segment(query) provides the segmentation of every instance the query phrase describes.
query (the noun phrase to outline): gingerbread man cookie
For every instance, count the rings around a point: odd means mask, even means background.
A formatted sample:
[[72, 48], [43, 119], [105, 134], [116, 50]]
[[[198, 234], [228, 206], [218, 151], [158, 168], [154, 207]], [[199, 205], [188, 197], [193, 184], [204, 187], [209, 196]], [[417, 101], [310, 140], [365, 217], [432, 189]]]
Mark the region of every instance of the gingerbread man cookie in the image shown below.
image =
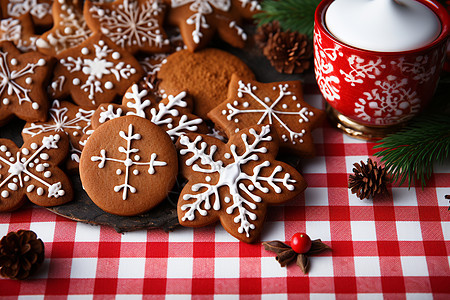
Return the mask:
[[307, 104], [303, 99], [302, 85], [300, 81], [265, 83], [261, 83], [233, 75], [229, 87], [227, 100], [208, 113], [208, 115], [215, 124], [230, 136], [242, 129], [255, 124], [273, 124], [281, 141], [280, 148], [305, 157], [310, 157], [314, 155], [315, 151], [311, 133], [312, 129], [320, 125], [324, 117], [323, 111], [315, 108]]
[[112, 102], [115, 96], [123, 94], [132, 83], [139, 81], [143, 73], [143, 71], [138, 62], [132, 55], [117, 46], [108, 39], [99, 34], [95, 34], [78, 46], [67, 50], [57, 55], [58, 63], [54, 71], [54, 79], [51, 85], [51, 95], [58, 100], [70, 94], [73, 100], [80, 106], [95, 107], [102, 103]]
[[31, 19], [29, 15], [24, 15], [17, 19], [15, 18], [10, 18], [4, 19], [0, 21], [0, 41], [12, 41], [20, 51], [25, 52], [32, 51], [36, 51], [36, 43], [38, 36], [34, 34], [34, 28]]
[[134, 54], [140, 51], [153, 53], [158, 52], [167, 52], [171, 49], [169, 41], [162, 25], [165, 13], [165, 7], [161, 0], [119, 0], [109, 3], [94, 3], [90, 0], [86, 0], [84, 11], [85, 18], [92, 31], [101, 32], [110, 39], [118, 46]]
[[226, 145], [213, 137], [193, 133], [182, 136], [177, 143], [180, 156], [181, 173], [189, 180], [180, 195], [178, 203], [178, 217], [181, 225], [191, 227], [200, 227], [219, 221], [228, 232], [239, 240], [249, 243], [254, 241], [259, 237], [267, 210], [268, 205], [280, 204], [293, 198], [303, 191], [306, 187], [306, 182], [298, 172], [292, 167], [275, 159], [278, 149], [278, 140], [275, 133], [269, 125], [247, 128], [233, 135]]
[[82, 2], [75, 2], [71, 0], [55, 0], [53, 6], [52, 13], [54, 21], [53, 27], [42, 35], [40, 37], [36, 42], [39, 51], [47, 55], [54, 55], [58, 54], [62, 51], [79, 45], [91, 35], [92, 33], [88, 27], [84, 18], [82, 8]]
[[30, 138], [20, 149], [11, 141], [7, 139], [0, 139], [0, 211], [10, 211], [18, 208], [23, 204], [26, 196], [32, 202], [41, 206], [53, 206], [62, 204], [71, 200], [73, 196], [72, 186], [67, 176], [58, 168], [58, 164], [62, 162], [67, 155], [68, 147], [68, 139], [65, 134], [45, 133]]
[[108, 121], [126, 115], [133, 115], [148, 119], [153, 123], [164, 129], [174, 142], [175, 142], [179, 136], [187, 132], [209, 132], [202, 119], [190, 113], [192, 104], [184, 91], [176, 95], [165, 95], [162, 101], [158, 102], [155, 96], [149, 93], [147, 88], [140, 84], [134, 84], [128, 89], [123, 98], [122, 105], [114, 104], [101, 104], [92, 117], [92, 126], [94, 130]]
[[82, 146], [80, 142], [84, 134], [92, 134], [91, 122], [91, 118], [95, 111], [83, 108], [66, 101], [61, 102], [58, 100], [54, 100], [49, 111], [49, 119], [45, 122], [37, 122], [27, 123], [22, 131], [22, 136], [25, 142], [32, 137], [42, 133], [52, 132], [63, 133], [67, 134], [69, 138], [70, 146], [69, 152], [70, 156], [67, 163], [67, 169], [70, 170], [78, 169], [78, 165], [81, 154]]
[[125, 116], [110, 121], [96, 129], [87, 141], [82, 153], [80, 164], [80, 176], [84, 189], [95, 204], [105, 211], [114, 214], [125, 216], [137, 215], [146, 212], [164, 200], [176, 181], [178, 166], [177, 155], [174, 145], [166, 132], [148, 120], [135, 116]]
[[161, 81], [158, 87], [162, 90], [169, 90], [176, 94], [187, 89], [194, 100], [194, 114], [205, 119], [207, 118], [207, 113], [226, 99], [229, 84], [232, 74], [236, 73], [245, 78], [254, 79], [254, 74], [244, 62], [237, 57], [227, 52], [217, 49], [210, 48], [193, 53], [187, 50], [184, 50], [171, 54], [161, 66], [157, 76]]
[[22, 54], [11, 42], [0, 42], [0, 75], [1, 79], [0, 86], [0, 125], [6, 123], [13, 114], [26, 121], [45, 121], [47, 117], [48, 103], [48, 97], [45, 88], [53, 66], [54, 60], [50, 57], [41, 54], [37, 52], [30, 52]]
[[40, 27], [50, 27], [53, 21], [52, 19], [51, 8], [53, 0], [1, 0], [1, 10], [3, 18], [7, 18], [11, 17], [15, 18], [19, 18], [24, 15], [30, 15], [32, 19], [33, 24]]

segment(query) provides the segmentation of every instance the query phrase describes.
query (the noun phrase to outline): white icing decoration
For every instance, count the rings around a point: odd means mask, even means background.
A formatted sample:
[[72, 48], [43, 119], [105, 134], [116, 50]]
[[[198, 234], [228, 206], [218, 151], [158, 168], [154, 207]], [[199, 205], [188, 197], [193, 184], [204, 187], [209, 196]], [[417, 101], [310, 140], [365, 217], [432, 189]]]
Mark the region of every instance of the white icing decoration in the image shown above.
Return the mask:
[[289, 135], [282, 135], [282, 139], [285, 143], [289, 141], [294, 144], [303, 142], [302, 138], [306, 132], [304, 129], [296, 131], [289, 126], [283, 119], [283, 115], [298, 116], [299, 123], [308, 122], [310, 121], [311, 114], [307, 107], [297, 106], [300, 110], [292, 111], [288, 110], [288, 105], [284, 102], [289, 101], [293, 101], [291, 96], [294, 94], [289, 90], [289, 84], [280, 84], [274, 87], [279, 91], [277, 98], [273, 100], [266, 96], [264, 100], [254, 93], [256, 87], [249, 83], [245, 84], [242, 80], [237, 83], [239, 86], [237, 92], [238, 98], [250, 97], [252, 105], [250, 106], [253, 108], [249, 108], [249, 104], [245, 105], [246, 101], [242, 103], [243, 109], [238, 108], [240, 102], [236, 101], [227, 104], [228, 111], [225, 111], [227, 116], [227, 120], [237, 123], [239, 122], [239, 115], [246, 114], [261, 114], [261, 116], [257, 123], [258, 124], [272, 124], [276, 121]]
[[[96, 105], [95, 98], [95, 93], [103, 93], [103, 85], [105, 84], [101, 80], [105, 75], [119, 82], [123, 79], [128, 79], [130, 75], [136, 73], [136, 71], [131, 65], [127, 64], [120, 59], [114, 59], [111, 54], [111, 53], [115, 52], [106, 45], [104, 41], [100, 40], [98, 44], [94, 44], [95, 52], [95, 59], [87, 58], [82, 59], [83, 55], [80, 50], [81, 57], [74, 58], [70, 56], [64, 59], [61, 59], [60, 62], [70, 73], [81, 72], [89, 77], [87, 79], [80, 87], [81, 90], [88, 94], [88, 98], [92, 100], [92, 104]], [[108, 76], [112, 74], [114, 77]], [[106, 82], [112, 82], [110, 80]]]
[[51, 14], [51, 5], [48, 3], [38, 3], [38, 0], [10, 0], [7, 6], [7, 11], [8, 15], [15, 17], [19, 17], [27, 13], [29, 13], [34, 17], [41, 19], [45, 18], [47, 15]]
[[[256, 210], [258, 205], [263, 199], [251, 192], [255, 189], [267, 194], [272, 190], [276, 193], [281, 193], [282, 189], [279, 184], [288, 190], [293, 191], [295, 187], [291, 184], [296, 182], [289, 173], [282, 172], [282, 166], [272, 166], [268, 160], [256, 165], [250, 174], [245, 173], [241, 167], [252, 161], [259, 161], [259, 154], [267, 153], [267, 148], [259, 146], [260, 142], [270, 142], [272, 139], [270, 135], [270, 128], [268, 124], [262, 127], [261, 132], [257, 133], [253, 128], [248, 131], [253, 136], [254, 140], [250, 145], [248, 135], [244, 133], [240, 136], [246, 149], [241, 149], [242, 154], [238, 155], [234, 144], [230, 145], [228, 156], [234, 160], [225, 166], [223, 160], [214, 160], [214, 155], [218, 149], [216, 145], [209, 146], [202, 140], [202, 136], [197, 136], [193, 142], [186, 136], [181, 136], [179, 143], [187, 148], [179, 150], [181, 155], [192, 154], [186, 161], [186, 165], [191, 167], [193, 171], [208, 174], [205, 178], [206, 183], [195, 183], [190, 190], [194, 192], [203, 191], [197, 194], [185, 194], [182, 200], [195, 200], [190, 203], [181, 205], [181, 210], [186, 213], [182, 216], [182, 221], [193, 221], [196, 217], [194, 213], [198, 212], [201, 216], [206, 216], [211, 208], [215, 210], [221, 209], [221, 200], [219, 188], [227, 186], [232, 199], [222, 199], [227, 203], [232, 201], [232, 205], [226, 209], [226, 213], [230, 215], [235, 213], [236, 208], [238, 213], [233, 222], [240, 224], [238, 232], [245, 233], [248, 238], [255, 225], [250, 222], [256, 219], [256, 215], [248, 209]], [[267, 177], [260, 175], [261, 169], [270, 167], [272, 171], [271, 175]], [[218, 179], [215, 184], [210, 184], [210, 174], [218, 174]], [[211, 206], [211, 200], [215, 200]], [[277, 176], [279, 174], [284, 177]]]
[[[17, 98], [20, 106], [24, 102], [29, 102], [34, 110], [38, 109], [39, 105], [30, 98], [29, 93], [31, 90], [30, 84], [26, 83], [26, 81], [24, 85], [20, 85], [15, 81], [30, 74], [34, 74], [35, 67], [39, 67], [46, 63], [44, 59], [43, 63], [40, 58], [37, 63], [27, 63], [22, 69], [18, 70], [11, 71], [8, 64], [8, 53], [4, 52], [0, 52], [0, 95], [6, 90], [7, 94], [12, 96], [14, 93]], [[14, 65], [14, 61], [18, 62], [14, 57], [11, 61], [11, 64]]]
[[[161, 27], [156, 18], [162, 13], [162, 4], [160, 0], [147, 0], [141, 6], [139, 1], [132, 1], [124, 0], [118, 5], [114, 5], [112, 10], [103, 8], [94, 4], [90, 9], [91, 16], [99, 21], [100, 25], [100, 31], [113, 41], [114, 43], [123, 48], [134, 46], [144, 47], [147, 46], [160, 48], [164, 45], [169, 45], [169, 40], [163, 38], [161, 31]], [[120, 54], [118, 57], [113, 59], [120, 59]], [[112, 55], [117, 57], [117, 54]]]
[[249, 4], [249, 10], [253, 12], [254, 11], [256, 11], [261, 10], [261, 6], [257, 0], [239, 0], [240, 3], [242, 8], [246, 8]]
[[[35, 186], [31, 184], [27, 184], [32, 178], [47, 188], [48, 196], [57, 198], [63, 195], [62, 186], [60, 182], [52, 184], [46, 181], [46, 178], [51, 178], [51, 172], [44, 169], [50, 167], [48, 163], [36, 165], [32, 163], [38, 155], [47, 154], [44, 150], [54, 149], [58, 149], [58, 143], [60, 139], [60, 135], [56, 134], [55, 135], [43, 136], [40, 148], [35, 142], [31, 145], [36, 145], [36, 150], [31, 147], [33, 151], [30, 151], [30, 149], [24, 148], [16, 153], [16, 157], [13, 156], [8, 160], [1, 156], [0, 157], [0, 161], [4, 163], [8, 166], [8, 175], [4, 180], [0, 182], [0, 189], [3, 189], [1, 193], [3, 194], [10, 193], [5, 189], [7, 188], [11, 191], [17, 191], [19, 187], [26, 187], [26, 191], [30, 193], [33, 191]], [[22, 160], [21, 155], [27, 152], [33, 154], [24, 161]], [[43, 195], [45, 191], [40, 187], [35, 191], [39, 196]], [[44, 172], [43, 177], [30, 170], [35, 166], [36, 172], [40, 173]], [[1, 151], [6, 148], [3, 144], [0, 148]]]
[[25, 40], [22, 34], [24, 28], [22, 26], [19, 20], [12, 18], [8, 18], [0, 21], [0, 41], [12, 41], [16, 46], [19, 50], [23, 52], [36, 51], [36, 43], [37, 37], [33, 36], [30, 36]]
[[114, 119], [119, 117], [122, 116], [122, 109], [120, 108], [117, 109], [115, 113], [113, 105], [109, 104], [106, 109], [106, 111], [104, 107], [100, 107], [101, 111], [99, 117], [99, 122], [101, 123], [105, 123], [106, 121]]
[[207, 23], [205, 15], [211, 14], [213, 11], [213, 7], [217, 9], [226, 12], [230, 10], [231, 4], [231, 0], [172, 0], [171, 2], [172, 8], [176, 8], [187, 4], [192, 3], [189, 8], [194, 13], [185, 21], [189, 25], [195, 25], [195, 28], [192, 32], [193, 41], [197, 44], [199, 44], [201, 39], [203, 36], [202, 29], [206, 29], [211, 26]]
[[115, 192], [119, 192], [123, 189], [122, 199], [125, 200], [127, 199], [128, 190], [132, 193], [136, 193], [137, 189], [129, 184], [130, 169], [132, 166], [147, 165], [149, 166], [148, 171], [149, 174], [155, 174], [155, 167], [164, 166], [168, 164], [163, 161], [156, 161], [157, 155], [155, 152], [151, 154], [149, 162], [136, 162], [131, 159], [132, 154], [139, 152], [140, 150], [136, 148], [132, 148], [131, 145], [133, 140], [141, 140], [141, 134], [133, 134], [133, 124], [129, 124], [128, 129], [128, 135], [123, 131], [118, 132], [120, 137], [127, 141], [127, 148], [121, 147], [123, 146], [118, 147], [119, 152], [124, 153], [127, 157], [124, 159], [119, 159], [107, 157], [105, 148], [100, 150], [100, 156], [91, 156], [91, 161], [95, 162], [99, 161], [98, 168], [104, 168], [106, 161], [116, 162], [124, 165], [125, 169], [125, 176], [124, 183], [120, 185], [115, 186], [114, 189]]

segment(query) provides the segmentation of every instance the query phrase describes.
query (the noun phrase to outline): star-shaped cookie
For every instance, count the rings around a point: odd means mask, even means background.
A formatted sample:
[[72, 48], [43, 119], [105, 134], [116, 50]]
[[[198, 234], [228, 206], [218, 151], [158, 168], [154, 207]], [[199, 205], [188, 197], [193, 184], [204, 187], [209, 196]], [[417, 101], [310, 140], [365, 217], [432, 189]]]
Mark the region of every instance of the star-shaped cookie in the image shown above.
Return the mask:
[[0, 21], [0, 41], [12, 41], [20, 51], [25, 52], [32, 51], [36, 51], [36, 42], [38, 38], [38, 35], [34, 34], [34, 27], [32, 23], [31, 19], [29, 15], [25, 14], [18, 18], [10, 18], [4, 19]]
[[274, 126], [280, 140], [280, 148], [305, 157], [309, 157], [313, 156], [315, 151], [311, 133], [312, 129], [320, 125], [324, 117], [324, 112], [309, 105], [303, 99], [302, 85], [300, 81], [296, 81], [265, 83], [261, 83], [243, 78], [233, 75], [229, 85], [227, 100], [222, 103], [207, 114], [209, 118], [230, 137], [241, 129], [257, 124], [270, 124]]

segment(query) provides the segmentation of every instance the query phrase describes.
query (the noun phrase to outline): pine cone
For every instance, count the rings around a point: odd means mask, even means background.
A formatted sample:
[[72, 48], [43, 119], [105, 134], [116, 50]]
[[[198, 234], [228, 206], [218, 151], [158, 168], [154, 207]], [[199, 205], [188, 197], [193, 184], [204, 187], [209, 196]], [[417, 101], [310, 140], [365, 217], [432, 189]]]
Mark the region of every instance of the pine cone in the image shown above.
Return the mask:
[[272, 65], [278, 72], [290, 74], [296, 73], [298, 74], [303, 72], [310, 67], [311, 63], [310, 59], [311, 59], [313, 51], [310, 39], [306, 35], [296, 32], [284, 31], [279, 31], [268, 37], [267, 43], [263, 50], [264, 55], [269, 59]]
[[40, 266], [44, 260], [45, 254], [44, 244], [41, 239], [37, 239], [36, 235], [33, 231], [25, 230], [20, 230], [17, 232], [10, 232], [0, 240], [0, 275], [3, 277], [22, 280], [27, 278], [35, 272]]
[[366, 165], [363, 161], [359, 162], [362, 164], [355, 163], [353, 170], [354, 173], [349, 176], [348, 186], [351, 190], [352, 193], [357, 195], [361, 200], [366, 199], [373, 197], [378, 194], [383, 194], [387, 193], [387, 189], [386, 185], [388, 181], [386, 169], [382, 167], [377, 165], [377, 162], [373, 162], [369, 157], [367, 164]]
[[272, 21], [274, 22], [267, 23], [262, 25], [258, 27], [256, 32], [254, 36], [255, 42], [258, 47], [262, 49], [266, 46], [268, 39], [275, 34], [281, 31], [281, 28], [278, 21]]

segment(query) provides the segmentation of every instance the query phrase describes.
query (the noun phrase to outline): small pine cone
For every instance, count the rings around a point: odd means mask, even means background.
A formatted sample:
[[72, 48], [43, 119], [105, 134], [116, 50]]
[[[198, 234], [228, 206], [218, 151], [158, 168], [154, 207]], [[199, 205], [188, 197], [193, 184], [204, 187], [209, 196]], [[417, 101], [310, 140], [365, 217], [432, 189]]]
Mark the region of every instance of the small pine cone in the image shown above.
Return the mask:
[[268, 58], [274, 68], [281, 73], [292, 74], [294, 73], [298, 74], [303, 72], [310, 67], [313, 50], [311, 41], [306, 35], [295, 32], [286, 31], [284, 32], [280, 31], [270, 36], [263, 50], [264, 55]]
[[21, 280], [27, 278], [35, 272], [40, 266], [44, 260], [45, 254], [44, 244], [40, 238], [39, 240], [33, 231], [25, 230], [20, 230], [17, 232], [10, 232], [0, 240], [0, 274], [2, 277]]
[[254, 36], [255, 42], [257, 46], [261, 49], [263, 49], [266, 45], [269, 38], [275, 34], [282, 31], [278, 21], [272, 21], [274, 22], [267, 23], [260, 26], [258, 28]]
[[381, 166], [379, 166], [369, 158], [366, 165], [363, 161], [359, 162], [362, 164], [355, 163], [353, 170], [354, 173], [349, 176], [348, 186], [351, 190], [352, 193], [357, 195], [361, 200], [366, 199], [373, 197], [378, 194], [383, 194], [387, 193], [387, 189], [386, 185], [388, 181], [386, 169]]

